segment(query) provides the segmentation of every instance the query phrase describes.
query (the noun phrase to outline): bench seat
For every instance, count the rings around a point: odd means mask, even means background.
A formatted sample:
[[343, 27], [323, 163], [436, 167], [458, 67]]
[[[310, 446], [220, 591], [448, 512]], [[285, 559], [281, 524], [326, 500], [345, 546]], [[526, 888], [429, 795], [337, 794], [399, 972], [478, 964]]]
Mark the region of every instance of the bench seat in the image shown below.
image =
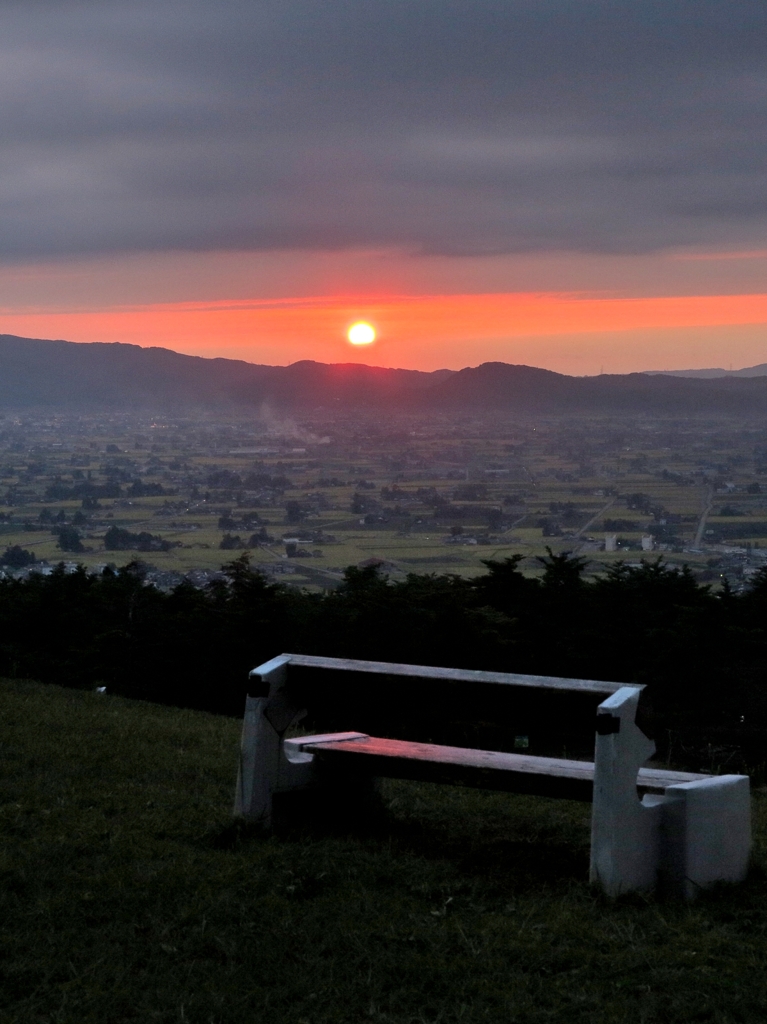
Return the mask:
[[[367, 775], [434, 782], [592, 802], [595, 766], [593, 762], [550, 758], [439, 745], [345, 733], [320, 737], [306, 736], [285, 740], [285, 753], [290, 760], [298, 753], [313, 755], [318, 767], [363, 773]], [[704, 780], [710, 776], [659, 769], [640, 768], [637, 779], [638, 795], [664, 793], [667, 786]]]

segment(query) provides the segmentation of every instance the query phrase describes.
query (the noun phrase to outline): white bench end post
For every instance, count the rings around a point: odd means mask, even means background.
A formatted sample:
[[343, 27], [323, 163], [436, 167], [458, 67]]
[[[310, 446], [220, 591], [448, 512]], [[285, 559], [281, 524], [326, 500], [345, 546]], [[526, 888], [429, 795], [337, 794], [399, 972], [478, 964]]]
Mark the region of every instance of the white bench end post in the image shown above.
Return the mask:
[[271, 695], [286, 682], [288, 659], [280, 656], [251, 673], [253, 693], [247, 696], [241, 741], [239, 770], [235, 798], [234, 815], [269, 826], [271, 822], [272, 806], [272, 796], [277, 786], [281, 752], [281, 737], [264, 714]]
[[639, 769], [655, 750], [654, 744], [635, 723], [641, 687], [623, 687], [604, 701], [598, 708], [592, 822], [590, 879], [612, 897], [632, 890], [653, 888], [657, 880], [660, 831], [660, 797], [647, 797], [640, 802], [637, 792], [637, 777]]

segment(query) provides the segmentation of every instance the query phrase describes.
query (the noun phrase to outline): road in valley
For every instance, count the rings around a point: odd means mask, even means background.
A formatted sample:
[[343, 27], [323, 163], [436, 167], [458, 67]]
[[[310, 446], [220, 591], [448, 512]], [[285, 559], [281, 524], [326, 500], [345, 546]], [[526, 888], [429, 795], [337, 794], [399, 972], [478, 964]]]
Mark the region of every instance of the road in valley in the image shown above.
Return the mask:
[[702, 543], [703, 538], [708, 516], [711, 512], [714, 492], [713, 486], [707, 485], [706, 492], [704, 499], [704, 507], [698, 525], [693, 545], [694, 548], [700, 548]]

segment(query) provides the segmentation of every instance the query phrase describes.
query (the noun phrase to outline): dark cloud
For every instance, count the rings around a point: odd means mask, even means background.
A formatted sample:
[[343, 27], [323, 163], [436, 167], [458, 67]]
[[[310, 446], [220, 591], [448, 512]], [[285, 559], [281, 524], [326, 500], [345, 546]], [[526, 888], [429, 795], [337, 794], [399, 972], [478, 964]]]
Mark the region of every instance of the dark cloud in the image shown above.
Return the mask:
[[767, 7], [762, 0], [275, 0], [271, 2], [27, 2], [4, 5], [0, 17], [0, 251], [6, 258], [138, 250], [396, 245], [433, 253], [498, 253], [545, 249], [638, 252], [682, 244], [752, 244], [763, 237], [767, 219], [764, 118], [767, 111]]

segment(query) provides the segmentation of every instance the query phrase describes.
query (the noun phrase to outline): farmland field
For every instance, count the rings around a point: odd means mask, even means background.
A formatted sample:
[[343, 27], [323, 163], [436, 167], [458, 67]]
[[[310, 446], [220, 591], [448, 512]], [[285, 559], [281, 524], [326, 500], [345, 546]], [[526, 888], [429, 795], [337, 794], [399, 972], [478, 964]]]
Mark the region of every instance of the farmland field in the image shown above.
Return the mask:
[[[255, 565], [286, 581], [314, 588], [334, 587], [346, 567], [376, 560], [394, 578], [413, 572], [477, 574], [484, 559], [522, 555], [525, 571], [536, 572], [547, 547], [584, 556], [592, 573], [619, 559], [634, 560], [659, 552], [670, 562], [690, 564], [702, 580], [742, 583], [761, 561], [767, 541], [767, 441], [763, 424], [723, 420], [586, 419], [522, 421], [488, 419], [371, 421], [329, 420], [296, 424], [270, 420], [238, 422], [120, 416], [84, 418], [18, 416], [0, 420], [0, 544], [34, 554], [37, 563], [77, 562], [93, 568], [139, 559], [170, 580], [196, 569], [211, 573], [246, 549]], [[6, 556], [4, 571], [30, 571]]]

